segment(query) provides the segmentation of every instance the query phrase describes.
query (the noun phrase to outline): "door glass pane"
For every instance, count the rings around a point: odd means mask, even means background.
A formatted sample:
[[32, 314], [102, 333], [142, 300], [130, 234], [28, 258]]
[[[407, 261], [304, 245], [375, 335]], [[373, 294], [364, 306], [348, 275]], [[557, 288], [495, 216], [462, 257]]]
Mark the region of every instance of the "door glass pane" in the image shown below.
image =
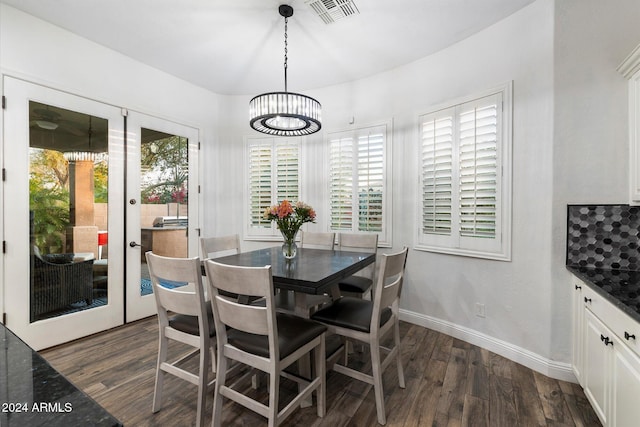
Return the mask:
[[[152, 294], [152, 290], [144, 253], [150, 250], [159, 255], [170, 257], [188, 257], [188, 251], [188, 138], [169, 134], [149, 129], [141, 128], [140, 197], [141, 245], [141, 295]], [[166, 286], [176, 287], [182, 285], [178, 283], [165, 283]]]
[[108, 140], [108, 120], [78, 112], [30, 101], [29, 106], [29, 130], [30, 150], [29, 154], [30, 258], [30, 322], [101, 306], [107, 304], [107, 270], [108, 248], [107, 244]]

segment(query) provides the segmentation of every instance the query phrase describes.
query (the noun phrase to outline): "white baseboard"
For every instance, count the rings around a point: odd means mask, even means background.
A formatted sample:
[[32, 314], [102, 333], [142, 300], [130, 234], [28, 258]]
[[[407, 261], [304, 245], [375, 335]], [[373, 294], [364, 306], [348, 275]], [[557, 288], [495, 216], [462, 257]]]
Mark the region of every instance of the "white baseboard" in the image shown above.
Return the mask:
[[400, 320], [434, 330], [464, 341], [488, 350], [552, 378], [570, 382], [577, 383], [577, 380], [569, 363], [561, 363], [547, 359], [537, 354], [509, 343], [481, 333], [474, 330], [429, 316], [401, 309], [400, 308], [399, 313]]

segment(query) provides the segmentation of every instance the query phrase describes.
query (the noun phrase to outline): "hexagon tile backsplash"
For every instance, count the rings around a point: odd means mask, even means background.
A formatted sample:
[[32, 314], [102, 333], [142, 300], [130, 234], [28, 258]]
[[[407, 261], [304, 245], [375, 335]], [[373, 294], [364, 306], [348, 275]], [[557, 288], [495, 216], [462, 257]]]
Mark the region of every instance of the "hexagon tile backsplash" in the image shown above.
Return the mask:
[[567, 224], [567, 255], [566, 264], [570, 266], [633, 271], [640, 271], [640, 207], [625, 205], [568, 205]]

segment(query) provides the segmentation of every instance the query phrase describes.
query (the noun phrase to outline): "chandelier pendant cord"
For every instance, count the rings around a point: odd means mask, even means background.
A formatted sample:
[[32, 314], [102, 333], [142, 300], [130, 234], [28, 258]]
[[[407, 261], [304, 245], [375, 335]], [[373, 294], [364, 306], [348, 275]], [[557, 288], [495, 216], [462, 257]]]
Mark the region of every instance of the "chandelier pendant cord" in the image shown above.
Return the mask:
[[287, 54], [288, 52], [288, 38], [287, 33], [288, 21], [288, 17], [286, 17], [285, 20], [284, 44], [284, 74], [285, 92], [287, 92], [287, 78], [288, 58]]

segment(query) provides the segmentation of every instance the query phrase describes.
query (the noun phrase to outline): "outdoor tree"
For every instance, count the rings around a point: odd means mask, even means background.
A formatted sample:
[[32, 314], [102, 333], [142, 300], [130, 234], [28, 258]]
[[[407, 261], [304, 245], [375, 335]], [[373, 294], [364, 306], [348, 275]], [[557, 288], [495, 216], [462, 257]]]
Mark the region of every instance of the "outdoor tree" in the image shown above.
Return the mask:
[[102, 160], [100, 161], [96, 161], [94, 165], [94, 203], [108, 203], [108, 160]]
[[32, 217], [32, 233], [34, 242], [43, 253], [55, 252], [60, 250], [63, 246], [66, 227], [69, 225], [68, 163], [61, 153], [53, 150], [37, 149], [30, 149], [29, 206]]
[[53, 188], [64, 189], [68, 188], [69, 180], [69, 173], [68, 162], [64, 157], [62, 152], [52, 150], [32, 148], [30, 151], [30, 177], [37, 177], [40, 183], [49, 188]]
[[146, 203], [186, 203], [188, 196], [187, 190], [188, 172], [188, 146], [186, 138], [177, 136], [168, 136], [168, 137], [141, 144], [141, 162], [142, 200]]

